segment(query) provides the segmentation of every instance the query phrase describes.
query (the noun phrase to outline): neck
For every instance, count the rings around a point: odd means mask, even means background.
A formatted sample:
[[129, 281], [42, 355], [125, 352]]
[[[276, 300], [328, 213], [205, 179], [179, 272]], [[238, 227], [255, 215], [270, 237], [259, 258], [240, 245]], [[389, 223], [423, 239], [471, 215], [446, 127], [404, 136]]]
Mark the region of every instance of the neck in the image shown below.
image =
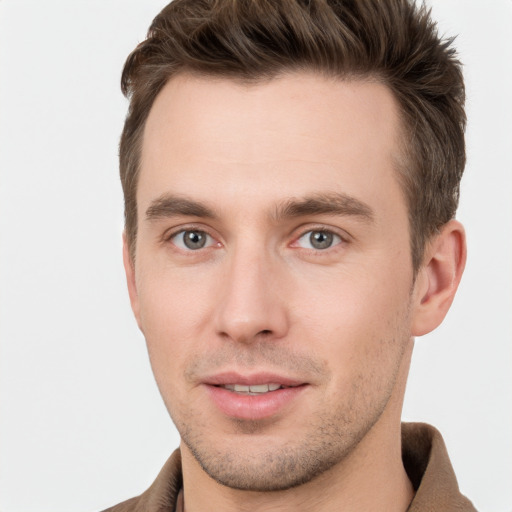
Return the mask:
[[184, 491], [184, 512], [205, 512], [209, 510], [222, 510], [228, 512], [308, 512], [355, 511], [359, 512], [379, 510], [394, 512], [405, 512], [414, 496], [414, 491], [403, 466], [401, 454], [401, 435], [400, 418], [406, 379], [412, 351], [412, 340], [404, 356], [395, 387], [388, 403], [380, 418], [353, 450], [335, 466], [307, 483], [287, 490], [268, 492], [258, 492], [233, 489], [219, 484], [205, 473], [183, 442], [181, 448], [182, 456]]

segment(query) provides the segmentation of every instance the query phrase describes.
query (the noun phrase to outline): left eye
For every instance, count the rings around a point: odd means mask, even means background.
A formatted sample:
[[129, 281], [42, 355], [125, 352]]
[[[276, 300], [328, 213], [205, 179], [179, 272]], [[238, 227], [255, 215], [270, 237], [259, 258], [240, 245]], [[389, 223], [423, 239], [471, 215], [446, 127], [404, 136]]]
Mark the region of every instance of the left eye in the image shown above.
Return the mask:
[[208, 247], [214, 244], [214, 239], [204, 231], [196, 230], [184, 230], [172, 236], [170, 239], [177, 247], [183, 250], [198, 250], [203, 248]]
[[297, 244], [301, 247], [308, 249], [320, 250], [324, 250], [329, 248], [342, 242], [341, 237], [329, 231], [321, 230], [313, 230], [305, 233], [297, 240]]

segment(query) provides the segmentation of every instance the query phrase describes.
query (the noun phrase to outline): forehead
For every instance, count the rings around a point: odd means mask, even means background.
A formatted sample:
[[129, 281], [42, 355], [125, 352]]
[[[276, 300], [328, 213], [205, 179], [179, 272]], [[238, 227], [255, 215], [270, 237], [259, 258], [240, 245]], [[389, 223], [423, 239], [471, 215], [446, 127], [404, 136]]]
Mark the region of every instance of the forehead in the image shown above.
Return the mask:
[[375, 81], [330, 79], [309, 73], [293, 73], [261, 83], [248, 85], [225, 79], [180, 75], [170, 80], [156, 98], [148, 118], [144, 132], [138, 194], [139, 212], [144, 204], [165, 192], [194, 194], [204, 201], [222, 200], [222, 193], [243, 195], [247, 198], [259, 194], [269, 201], [315, 192], [336, 191], [378, 202], [384, 186], [387, 192], [397, 194], [396, 163], [399, 158], [398, 144], [400, 123], [394, 98], [386, 86]]

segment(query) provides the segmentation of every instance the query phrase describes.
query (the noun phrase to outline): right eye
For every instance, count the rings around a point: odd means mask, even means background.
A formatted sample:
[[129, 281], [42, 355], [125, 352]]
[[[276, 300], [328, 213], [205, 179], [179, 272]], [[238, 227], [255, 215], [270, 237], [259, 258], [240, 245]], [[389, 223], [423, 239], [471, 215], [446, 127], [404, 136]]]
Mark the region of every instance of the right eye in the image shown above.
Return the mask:
[[177, 247], [185, 251], [194, 251], [215, 245], [215, 240], [207, 233], [200, 230], [191, 229], [189, 230], [183, 230], [171, 236], [169, 240]]

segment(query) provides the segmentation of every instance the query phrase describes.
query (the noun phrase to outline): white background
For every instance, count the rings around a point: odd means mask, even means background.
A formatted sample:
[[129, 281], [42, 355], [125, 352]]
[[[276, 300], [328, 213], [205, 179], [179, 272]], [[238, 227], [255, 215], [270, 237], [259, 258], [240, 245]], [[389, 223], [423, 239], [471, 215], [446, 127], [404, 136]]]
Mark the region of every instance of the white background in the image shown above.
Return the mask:
[[[153, 382], [144, 343], [129, 309], [121, 262], [122, 198], [117, 172], [117, 145], [127, 105], [118, 88], [123, 59], [143, 37], [152, 18], [165, 5], [165, 0], [31, 0], [0, 0], [0, 335], [0, 511], [5, 512], [93, 512], [139, 493], [148, 486], [179, 440]], [[469, 249], [467, 271], [448, 320], [436, 332], [417, 341], [403, 418], [431, 422], [443, 433], [462, 489], [481, 511], [508, 512], [512, 511], [512, 164], [512, 1], [435, 0], [433, 10], [443, 33], [459, 35], [457, 44], [465, 65], [468, 95], [468, 162], [458, 218], [467, 226]]]

